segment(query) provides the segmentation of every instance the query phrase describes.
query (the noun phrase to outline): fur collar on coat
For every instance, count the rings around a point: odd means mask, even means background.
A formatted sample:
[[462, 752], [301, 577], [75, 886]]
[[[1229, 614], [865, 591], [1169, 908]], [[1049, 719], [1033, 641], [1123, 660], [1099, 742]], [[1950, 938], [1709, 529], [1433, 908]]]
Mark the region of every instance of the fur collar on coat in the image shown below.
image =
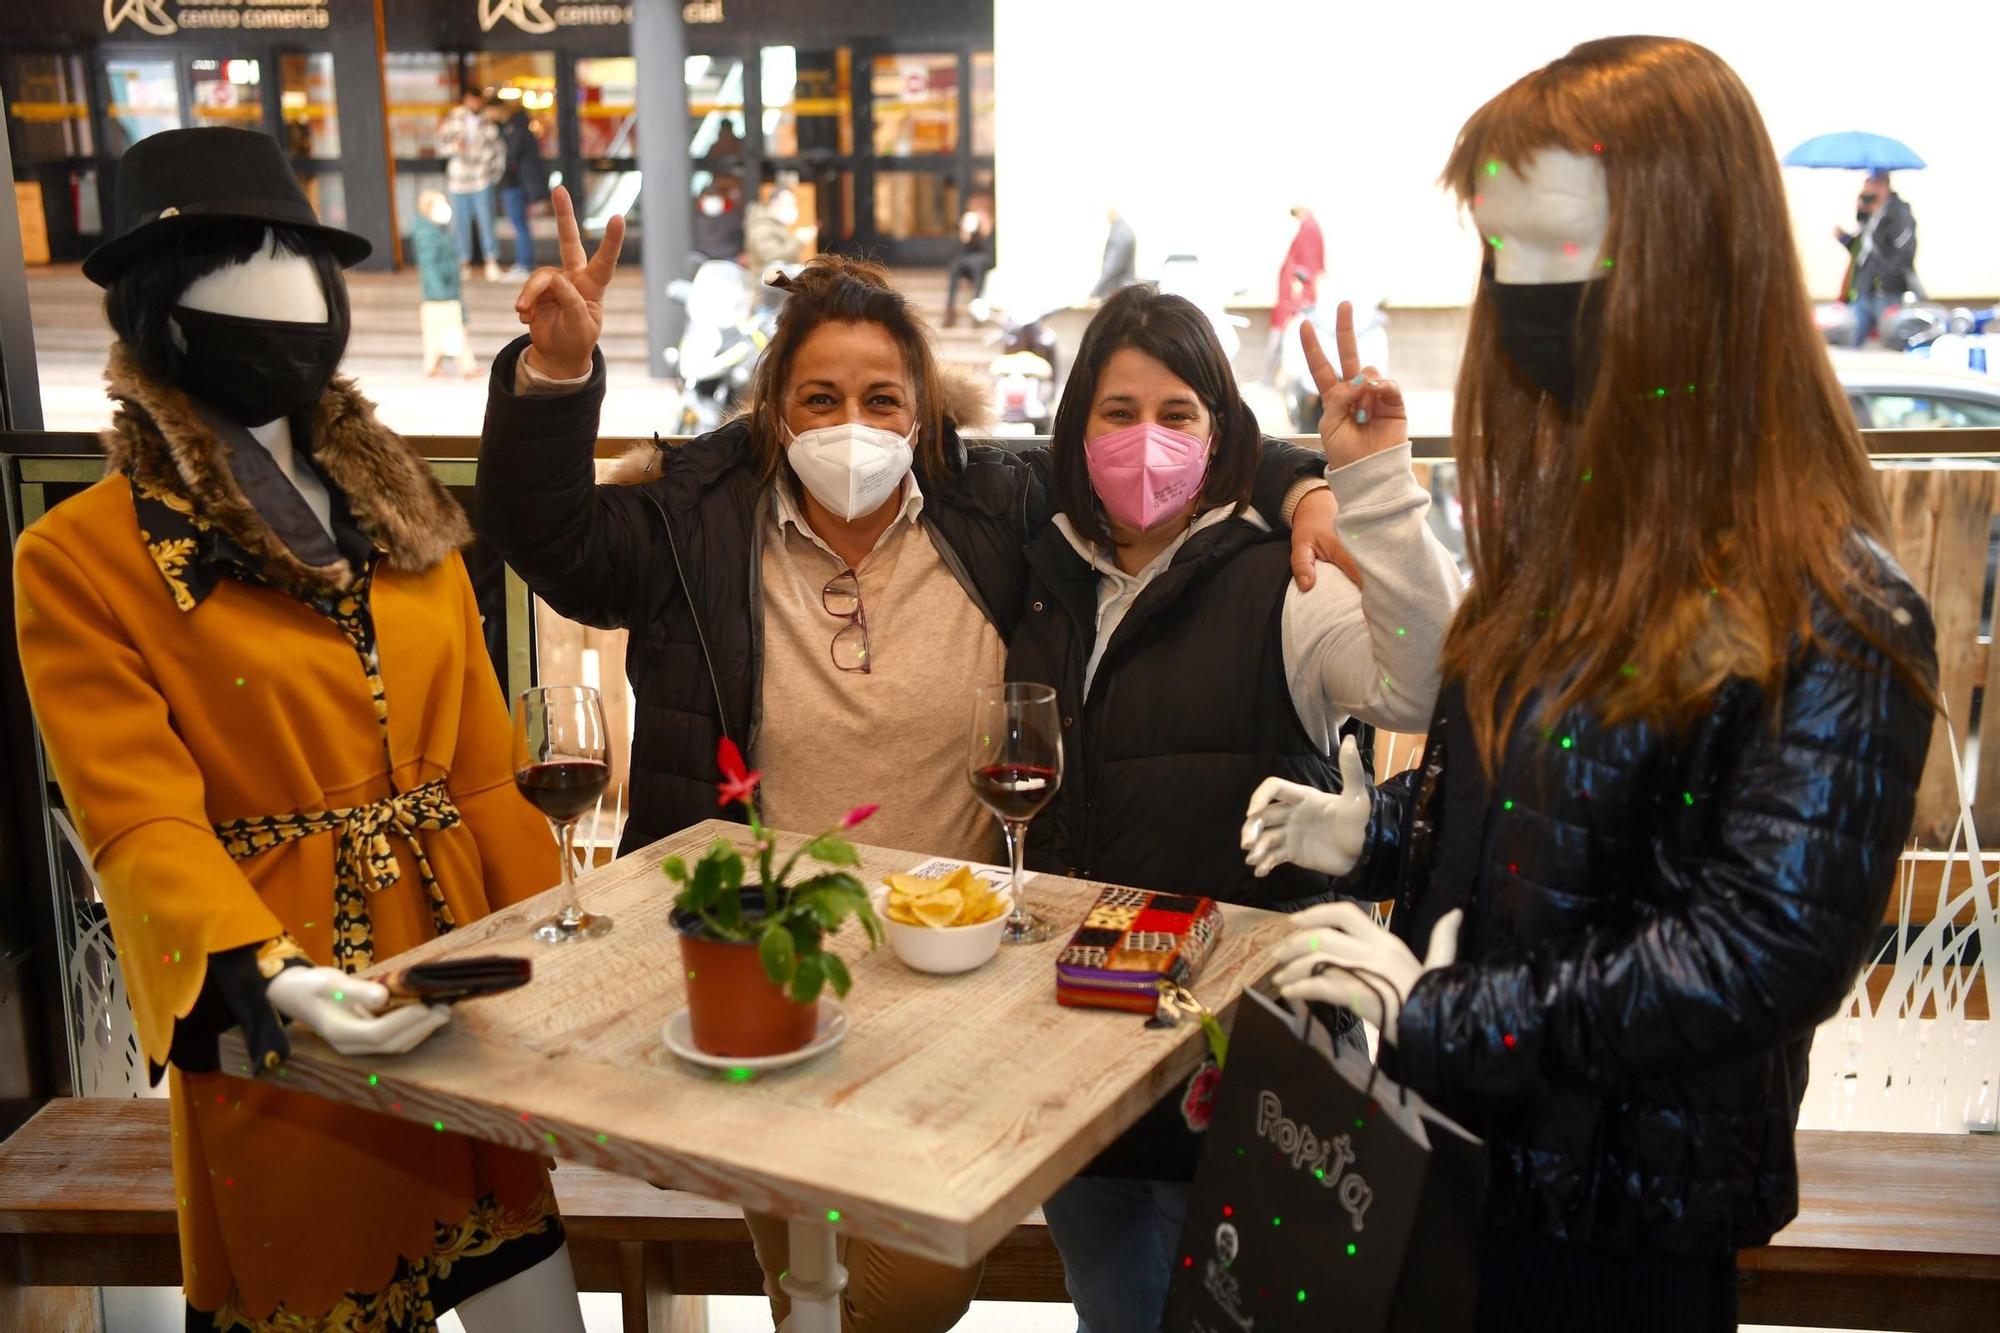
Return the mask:
[[[187, 497], [201, 516], [235, 543], [276, 585], [317, 592], [341, 592], [353, 583], [354, 573], [346, 561], [321, 566], [301, 562], [243, 493], [229, 466], [228, 446], [209, 428], [197, 406], [183, 391], [147, 378], [124, 343], [114, 343], [106, 373], [108, 393], [120, 405], [102, 439], [110, 468]], [[328, 481], [344, 495], [357, 524], [394, 569], [412, 573], [430, 569], [471, 540], [472, 530], [463, 510], [436, 479], [428, 464], [398, 435], [384, 426], [350, 379], [336, 375], [311, 411], [306, 445]]]

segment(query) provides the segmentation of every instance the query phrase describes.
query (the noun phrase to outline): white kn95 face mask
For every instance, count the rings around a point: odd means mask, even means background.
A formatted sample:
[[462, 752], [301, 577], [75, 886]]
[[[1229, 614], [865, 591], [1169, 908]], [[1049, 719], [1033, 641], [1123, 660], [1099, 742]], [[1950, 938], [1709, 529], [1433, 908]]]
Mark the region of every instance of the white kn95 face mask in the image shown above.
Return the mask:
[[795, 434], [787, 447], [787, 459], [808, 492], [829, 510], [848, 522], [872, 512], [895, 492], [912, 467], [915, 427], [906, 435], [858, 423], [844, 423]]

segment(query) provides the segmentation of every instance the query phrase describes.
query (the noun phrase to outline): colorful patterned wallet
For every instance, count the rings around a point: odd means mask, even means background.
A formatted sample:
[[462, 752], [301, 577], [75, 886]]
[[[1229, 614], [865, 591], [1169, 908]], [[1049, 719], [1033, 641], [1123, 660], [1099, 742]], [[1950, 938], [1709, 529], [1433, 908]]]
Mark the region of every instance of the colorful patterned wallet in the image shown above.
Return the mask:
[[1223, 922], [1213, 899], [1155, 893], [1115, 887], [1106, 888], [1057, 960], [1057, 999], [1065, 1006], [1115, 1008], [1151, 1016], [1156, 1012], [1162, 979], [1187, 987], [1215, 948]]

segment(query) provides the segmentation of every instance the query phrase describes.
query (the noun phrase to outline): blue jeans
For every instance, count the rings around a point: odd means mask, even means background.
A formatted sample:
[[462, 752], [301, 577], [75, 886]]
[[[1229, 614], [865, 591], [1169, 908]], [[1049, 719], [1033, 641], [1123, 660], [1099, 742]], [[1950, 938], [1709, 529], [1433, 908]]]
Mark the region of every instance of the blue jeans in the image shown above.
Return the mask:
[[1879, 318], [1890, 306], [1900, 304], [1899, 299], [1885, 294], [1864, 294], [1849, 303], [1849, 308], [1855, 317], [1857, 325], [1852, 346], [1861, 348], [1874, 332]]
[[514, 267], [525, 270], [533, 267], [533, 243], [530, 231], [526, 189], [518, 187], [503, 187], [500, 192], [501, 203], [512, 227], [514, 239]]
[[495, 190], [491, 185], [476, 191], [449, 194], [454, 232], [461, 260], [466, 263], [472, 262], [474, 228], [477, 224], [480, 254], [488, 262], [497, 262], [495, 207]]
[[1050, 1234], [1064, 1262], [1066, 1286], [1079, 1318], [1078, 1333], [1159, 1333], [1177, 1247], [1192, 1186], [1177, 1182], [1080, 1177], [1069, 1182], [1042, 1206]]

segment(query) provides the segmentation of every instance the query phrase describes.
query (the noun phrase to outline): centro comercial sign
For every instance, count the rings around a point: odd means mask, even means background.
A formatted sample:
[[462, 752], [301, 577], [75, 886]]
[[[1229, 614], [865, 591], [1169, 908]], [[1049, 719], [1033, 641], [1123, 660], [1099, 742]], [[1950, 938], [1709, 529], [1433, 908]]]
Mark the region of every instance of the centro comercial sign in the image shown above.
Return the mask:
[[[185, 30], [313, 30], [331, 27], [330, 0], [103, 0], [103, 22], [106, 35], [137, 32], [165, 38]], [[632, 3], [555, 3], [551, 0], [476, 0], [479, 29], [487, 33], [502, 25], [530, 34], [548, 34], [560, 28], [628, 26], [632, 20]], [[685, 6], [689, 22], [720, 22], [723, 0], [697, 0]]]
[[154, 36], [170, 36], [182, 30], [318, 30], [330, 27], [329, 0], [173, 0], [104, 0], [103, 19], [107, 36], [129, 27]]
[[548, 0], [478, 0], [478, 22], [482, 32], [490, 32], [502, 22], [529, 34], [547, 34], [561, 27], [616, 26], [630, 25], [633, 5], [617, 3], [552, 3]]

